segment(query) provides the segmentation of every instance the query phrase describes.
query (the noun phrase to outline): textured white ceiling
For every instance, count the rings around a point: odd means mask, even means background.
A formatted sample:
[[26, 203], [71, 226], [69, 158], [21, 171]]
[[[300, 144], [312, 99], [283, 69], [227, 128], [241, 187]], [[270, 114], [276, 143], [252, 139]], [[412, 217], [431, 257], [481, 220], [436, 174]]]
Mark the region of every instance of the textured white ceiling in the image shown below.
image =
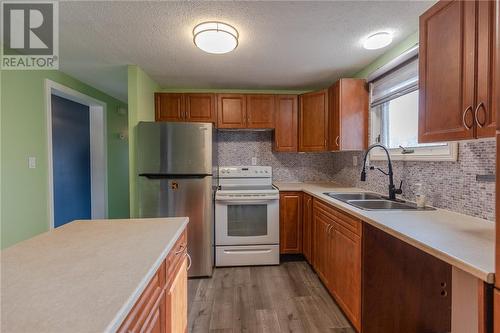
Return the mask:
[[[137, 64], [164, 88], [228, 88], [251, 89], [308, 89], [326, 86], [342, 75], [351, 75], [368, 64], [391, 47], [373, 51], [363, 50], [361, 43], [362, 38], [377, 30], [390, 30], [394, 32], [395, 38], [393, 45], [418, 29], [418, 16], [436, 1], [387, 1], [283, 2], [170, 2], [164, 1], [142, 2], [105, 1], [101, 2], [69, 1], [60, 3], [60, 48], [61, 70], [122, 100], [127, 100], [127, 64]], [[224, 55], [213, 55], [205, 53], [195, 47], [192, 41], [192, 29], [196, 24], [208, 20], [220, 20], [236, 26], [240, 34], [239, 45], [235, 51]]]

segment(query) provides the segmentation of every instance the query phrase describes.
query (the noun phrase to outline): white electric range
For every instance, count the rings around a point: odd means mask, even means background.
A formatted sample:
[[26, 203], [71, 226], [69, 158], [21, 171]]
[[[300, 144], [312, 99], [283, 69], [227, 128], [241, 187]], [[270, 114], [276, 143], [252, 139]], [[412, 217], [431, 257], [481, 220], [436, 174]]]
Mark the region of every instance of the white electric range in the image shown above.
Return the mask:
[[272, 184], [272, 168], [268, 166], [232, 166], [232, 167], [219, 167], [219, 188], [215, 196], [215, 266], [279, 265], [279, 192]]

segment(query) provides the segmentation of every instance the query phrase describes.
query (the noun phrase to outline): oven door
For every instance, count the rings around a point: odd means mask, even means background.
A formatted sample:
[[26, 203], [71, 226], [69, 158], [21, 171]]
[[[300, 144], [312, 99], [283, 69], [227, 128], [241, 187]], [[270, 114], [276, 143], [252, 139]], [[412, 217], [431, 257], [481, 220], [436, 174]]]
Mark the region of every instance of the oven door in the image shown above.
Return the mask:
[[253, 198], [232, 198], [216, 199], [215, 219], [216, 231], [215, 239], [216, 245], [246, 245], [269, 244], [279, 244], [279, 195], [274, 195], [270, 198], [263, 198], [259, 199]]

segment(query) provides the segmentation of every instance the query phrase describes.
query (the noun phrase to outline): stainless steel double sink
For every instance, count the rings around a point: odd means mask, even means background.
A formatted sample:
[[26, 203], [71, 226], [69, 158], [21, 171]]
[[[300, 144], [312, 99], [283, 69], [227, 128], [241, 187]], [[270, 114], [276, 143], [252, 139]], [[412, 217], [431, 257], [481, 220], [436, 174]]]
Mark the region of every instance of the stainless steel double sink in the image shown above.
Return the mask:
[[369, 192], [346, 193], [330, 192], [323, 193], [330, 197], [344, 202], [358, 208], [365, 210], [435, 210], [435, 208], [429, 207], [419, 208], [413, 203], [402, 201], [397, 201], [389, 200], [378, 194]]

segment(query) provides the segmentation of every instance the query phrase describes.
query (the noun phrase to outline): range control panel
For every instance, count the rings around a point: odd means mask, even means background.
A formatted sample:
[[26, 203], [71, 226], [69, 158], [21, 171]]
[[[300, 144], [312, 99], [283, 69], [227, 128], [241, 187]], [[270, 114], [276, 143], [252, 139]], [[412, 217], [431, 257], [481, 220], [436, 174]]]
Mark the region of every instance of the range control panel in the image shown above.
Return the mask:
[[272, 167], [268, 166], [226, 166], [222, 167], [219, 167], [219, 177], [222, 178], [268, 178], [272, 177]]

